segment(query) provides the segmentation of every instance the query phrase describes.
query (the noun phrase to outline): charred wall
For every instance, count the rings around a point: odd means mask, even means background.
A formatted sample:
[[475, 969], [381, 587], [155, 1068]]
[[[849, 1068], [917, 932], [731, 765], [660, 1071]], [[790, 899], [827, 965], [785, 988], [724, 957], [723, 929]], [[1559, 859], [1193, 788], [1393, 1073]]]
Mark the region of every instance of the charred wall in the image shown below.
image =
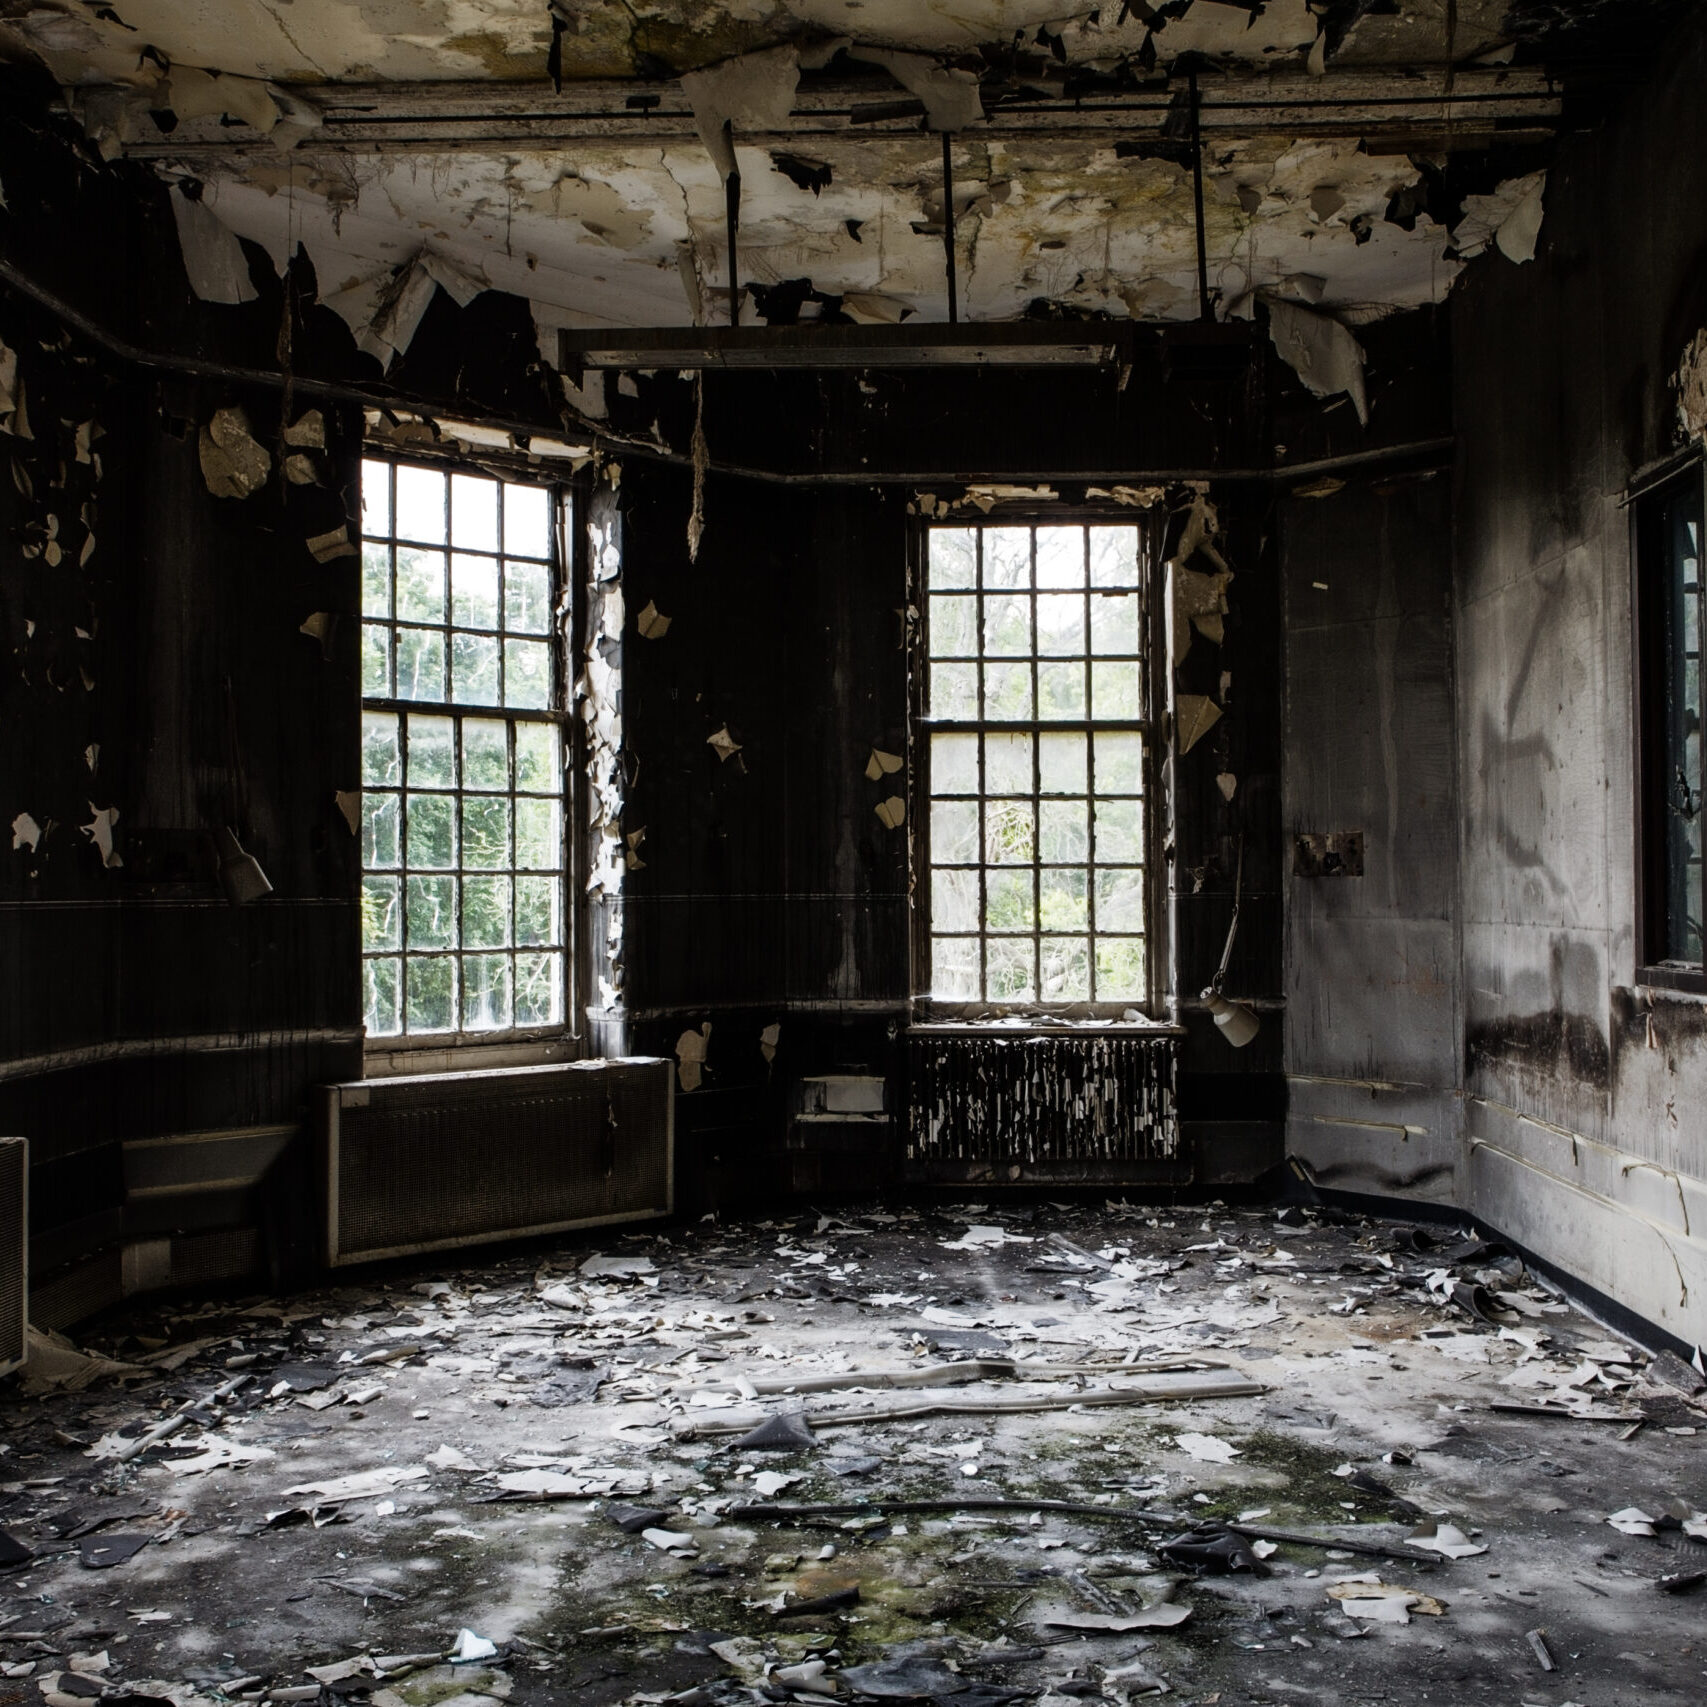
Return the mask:
[[[353, 423], [325, 408], [323, 445], [304, 447], [312, 481], [285, 482], [272, 452], [270, 474], [248, 498], [215, 497], [203, 472], [200, 436], [218, 409], [241, 408], [263, 445], [310, 406], [214, 380], [177, 378], [118, 360], [12, 290], [0, 292], [0, 337], [19, 357], [30, 435], [0, 432], [0, 610], [7, 660], [0, 692], [0, 805], [7, 825], [27, 813], [40, 835], [7, 834], [0, 859], [0, 1128], [32, 1142], [31, 1249], [35, 1318], [46, 1326], [76, 1318], [119, 1294], [126, 1246], [153, 1282], [301, 1271], [313, 1258], [304, 1124], [309, 1086], [360, 1071], [354, 894], [359, 854], [334, 793], [355, 786], [356, 579], [351, 556], [320, 564], [304, 544], [352, 516]], [[191, 298], [163, 186], [121, 167], [103, 166], [9, 70], [0, 135], [8, 207], [0, 216], [0, 252], [129, 343], [269, 368], [277, 363], [285, 292], [264, 262], [255, 267], [258, 301], [214, 309]], [[214, 832], [229, 829], [257, 860], [274, 890], [263, 902], [233, 907], [220, 886]], [[110, 859], [85, 827], [110, 822]], [[324, 640], [299, 631], [318, 612], [327, 617]], [[319, 356], [306, 329], [297, 353]]]
[[1707, 1171], [1707, 1014], [1701, 999], [1638, 987], [1630, 531], [1620, 494], [1637, 470], [1680, 443], [1672, 378], [1689, 340], [1707, 321], [1707, 249], [1698, 212], [1707, 193], [1707, 124], [1699, 99], [1707, 39], [1698, 17], [1684, 25], [1650, 84], [1596, 133], [1565, 142], [1550, 176], [1538, 257], [1522, 267], [1488, 256], [1452, 299], [1457, 433], [1456, 612], [1462, 835], [1463, 1016], [1458, 1048], [1469, 1149], [1467, 1204], [1532, 1247], [1686, 1341], [1707, 1338], [1707, 1250], [1699, 1212]]

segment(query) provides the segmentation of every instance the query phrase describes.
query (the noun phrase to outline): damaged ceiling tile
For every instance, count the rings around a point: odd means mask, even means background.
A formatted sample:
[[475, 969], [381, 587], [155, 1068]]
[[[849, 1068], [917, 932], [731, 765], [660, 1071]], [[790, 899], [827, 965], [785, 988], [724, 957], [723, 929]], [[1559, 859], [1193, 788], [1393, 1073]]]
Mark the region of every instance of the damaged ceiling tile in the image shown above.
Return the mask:
[[924, 106], [929, 130], [950, 133], [965, 131], [985, 118], [977, 73], [941, 65], [925, 55], [855, 45], [848, 49], [849, 56], [882, 66]]
[[1361, 423], [1367, 425], [1368, 409], [1364, 377], [1364, 350], [1352, 333], [1335, 318], [1289, 303], [1273, 300], [1268, 305], [1271, 339], [1275, 348], [1311, 393], [1321, 398], [1344, 392], [1350, 399]]
[[732, 139], [746, 134], [786, 131], [800, 75], [799, 57], [796, 48], [789, 46], [748, 54], [680, 77], [680, 86], [693, 111], [698, 133], [722, 180], [737, 171]]
[[259, 294], [250, 275], [248, 261], [238, 237], [202, 200], [188, 195], [177, 185], [173, 185], [169, 193], [186, 273], [193, 293], [204, 301], [235, 305], [255, 300]]

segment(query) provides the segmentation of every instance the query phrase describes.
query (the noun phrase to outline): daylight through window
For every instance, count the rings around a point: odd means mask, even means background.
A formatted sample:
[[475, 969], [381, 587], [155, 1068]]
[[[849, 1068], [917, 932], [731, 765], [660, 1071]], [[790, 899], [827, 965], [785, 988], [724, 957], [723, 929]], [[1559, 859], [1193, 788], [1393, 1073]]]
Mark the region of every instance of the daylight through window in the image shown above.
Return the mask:
[[1146, 852], [1148, 619], [1136, 528], [1129, 525], [933, 527], [928, 533], [927, 721], [930, 996], [942, 1002], [1140, 1004], [1148, 999]]
[[367, 1035], [371, 1038], [508, 1031], [559, 1025], [565, 1013], [563, 757], [558, 496], [549, 488], [435, 468], [372, 460], [363, 464], [362, 783], [362, 945]]

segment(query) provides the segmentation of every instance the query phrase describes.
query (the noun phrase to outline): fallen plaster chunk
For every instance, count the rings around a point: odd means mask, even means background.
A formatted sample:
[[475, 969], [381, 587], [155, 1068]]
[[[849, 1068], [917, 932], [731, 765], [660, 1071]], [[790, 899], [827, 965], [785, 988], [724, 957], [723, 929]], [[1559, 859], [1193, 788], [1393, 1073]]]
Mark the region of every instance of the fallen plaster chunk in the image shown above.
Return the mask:
[[582, 1262], [578, 1271], [584, 1279], [630, 1279], [656, 1272], [655, 1266], [650, 1258], [643, 1256], [615, 1256], [593, 1255]]
[[891, 796], [877, 804], [874, 810], [880, 821], [886, 829], [895, 830], [903, 827], [906, 817], [906, 802], [902, 796]]
[[1487, 1546], [1475, 1543], [1457, 1526], [1442, 1522], [1430, 1522], [1411, 1532], [1406, 1543], [1421, 1550], [1437, 1552], [1448, 1558], [1457, 1559], [1481, 1555], [1488, 1552]]
[[1655, 1520], [1638, 1508], [1630, 1507], [1608, 1516], [1606, 1522], [1624, 1535], [1651, 1538], [1655, 1536]]
[[681, 1088], [686, 1093], [700, 1087], [712, 1025], [706, 1021], [698, 1030], [685, 1030], [678, 1039], [675, 1050], [678, 1061], [678, 1076]]
[[32, 852], [37, 851], [43, 831], [32, 815], [26, 812], [20, 812], [13, 820], [11, 825], [13, 850], [27, 848]]
[[233, 305], [255, 300], [259, 294], [252, 280], [247, 259], [238, 236], [198, 197], [192, 198], [175, 184], [169, 193], [185, 268], [192, 291], [200, 300]]
[[463, 1664], [488, 1660], [497, 1657], [498, 1651], [496, 1644], [464, 1627], [459, 1633], [455, 1648], [449, 1657], [452, 1664]]
[[199, 440], [200, 464], [208, 490], [217, 497], [245, 499], [264, 486], [272, 465], [270, 453], [254, 437], [245, 411], [238, 405], [218, 410], [202, 429]]
[[52, 1389], [81, 1392], [97, 1381], [116, 1377], [141, 1376], [147, 1372], [141, 1367], [82, 1352], [68, 1339], [56, 1332], [40, 1330], [31, 1325], [27, 1331], [26, 1358], [22, 1379], [24, 1390], [32, 1393]]
[[1176, 1437], [1174, 1445], [1198, 1461], [1220, 1463], [1229, 1463], [1241, 1450], [1219, 1437], [1197, 1433], [1184, 1433]]
[[882, 66], [926, 108], [927, 128], [933, 131], [956, 133], [984, 121], [978, 74], [940, 65], [927, 55], [873, 48], [857, 45], [847, 49], [850, 57]]
[[1364, 378], [1365, 352], [1351, 332], [1336, 319], [1284, 301], [1269, 302], [1270, 334], [1274, 347], [1312, 394], [1323, 398], [1344, 392], [1350, 399], [1361, 423], [1368, 424], [1368, 409]]
[[1445, 1608], [1441, 1602], [1418, 1591], [1384, 1582], [1373, 1571], [1338, 1580], [1326, 1589], [1327, 1598], [1338, 1602], [1346, 1613], [1356, 1618], [1374, 1622], [1407, 1625], [1413, 1612], [1431, 1616], [1443, 1616]]
[[904, 761], [900, 756], [873, 747], [864, 773], [868, 780], [875, 782], [880, 781], [883, 776], [893, 774], [900, 770]]
[[1167, 1601], [1127, 1615], [1083, 1613], [1065, 1613], [1045, 1620], [1047, 1627], [1099, 1633], [1120, 1633], [1151, 1628], [1175, 1628], [1190, 1619], [1193, 1610], [1188, 1606]]
[[284, 1489], [286, 1495], [318, 1494], [323, 1501], [345, 1500], [392, 1493], [400, 1484], [425, 1479], [430, 1473], [424, 1465], [409, 1466], [387, 1466]]
[[644, 639], [661, 639], [667, 634], [673, 619], [659, 612], [654, 602], [649, 600], [648, 604], [638, 615], [636, 620], [639, 632]]
[[969, 1225], [960, 1239], [954, 1241], [938, 1240], [939, 1245], [944, 1249], [961, 1250], [996, 1247], [1011, 1243], [1027, 1243], [1035, 1242], [1032, 1238], [1008, 1233], [1004, 1228], [997, 1226]]
[[1179, 752], [1183, 757], [1218, 722], [1222, 714], [1220, 706], [1209, 696], [1182, 694], [1177, 699], [1176, 722], [1176, 744]]
[[93, 815], [92, 822], [81, 827], [82, 833], [92, 841], [100, 851], [104, 865], [109, 868], [120, 868], [124, 863], [122, 857], [115, 849], [113, 833], [121, 811], [115, 807], [99, 809], [91, 801], [89, 808]]
[[737, 170], [732, 137], [754, 132], [786, 131], [801, 70], [796, 48], [788, 46], [747, 54], [681, 77], [680, 86], [694, 113], [696, 128], [722, 179], [726, 179]]

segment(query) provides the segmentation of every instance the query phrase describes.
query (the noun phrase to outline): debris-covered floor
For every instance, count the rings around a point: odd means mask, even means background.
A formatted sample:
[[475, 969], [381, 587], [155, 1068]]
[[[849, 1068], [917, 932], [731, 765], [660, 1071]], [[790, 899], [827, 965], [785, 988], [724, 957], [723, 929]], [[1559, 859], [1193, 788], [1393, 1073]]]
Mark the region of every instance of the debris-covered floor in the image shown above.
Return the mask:
[[1513, 1256], [1465, 1237], [1309, 1212], [967, 1205], [707, 1225], [403, 1269], [294, 1298], [135, 1308], [91, 1328], [80, 1344], [120, 1367], [42, 1345], [34, 1371], [70, 1389], [0, 1395], [0, 1704], [345, 1700], [382, 1707], [548, 1703], [888, 1700], [1118, 1702], [1163, 1690], [1186, 1702], [1696, 1703], [1706, 1674], [1707, 1417], [1686, 1398], [1696, 1372], [1646, 1357], [1540, 1287]]

